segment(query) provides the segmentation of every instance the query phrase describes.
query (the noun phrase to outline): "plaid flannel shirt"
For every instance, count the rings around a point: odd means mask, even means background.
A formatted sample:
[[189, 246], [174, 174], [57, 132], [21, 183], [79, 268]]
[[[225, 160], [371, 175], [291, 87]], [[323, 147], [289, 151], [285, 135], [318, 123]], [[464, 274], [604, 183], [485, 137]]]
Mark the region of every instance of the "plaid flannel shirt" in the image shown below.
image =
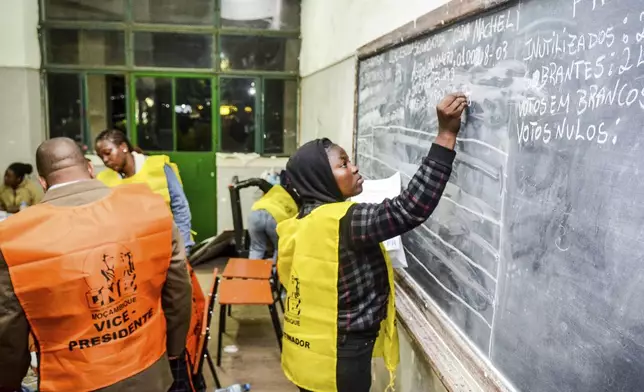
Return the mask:
[[[385, 317], [389, 291], [387, 272], [385, 262], [379, 244], [386, 240], [408, 232], [423, 223], [436, 208], [451, 174], [455, 152], [433, 143], [428, 155], [424, 159], [415, 175], [410, 181], [407, 187], [398, 197], [376, 204], [359, 203], [352, 206], [340, 222], [339, 264], [338, 275], [338, 333], [351, 333], [377, 330]], [[308, 215], [317, 205], [303, 205], [302, 216]]]

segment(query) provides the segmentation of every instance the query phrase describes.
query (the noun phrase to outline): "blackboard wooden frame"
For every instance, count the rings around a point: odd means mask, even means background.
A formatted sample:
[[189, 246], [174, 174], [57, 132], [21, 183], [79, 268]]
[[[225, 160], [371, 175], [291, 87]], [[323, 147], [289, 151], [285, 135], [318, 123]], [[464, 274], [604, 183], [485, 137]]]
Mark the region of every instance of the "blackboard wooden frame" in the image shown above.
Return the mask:
[[[490, 362], [449, 319], [432, 298], [424, 292], [405, 270], [396, 270], [395, 282], [397, 313], [400, 328], [404, 328], [425, 354], [425, 359], [437, 373], [448, 391], [511, 391], [515, 390]], [[452, 0], [442, 6], [359, 48], [356, 55], [355, 72], [353, 142], [353, 159], [357, 162], [357, 124], [358, 118], [359, 68], [360, 62], [424, 36], [430, 35], [456, 24], [504, 6], [509, 6], [519, 0]]]

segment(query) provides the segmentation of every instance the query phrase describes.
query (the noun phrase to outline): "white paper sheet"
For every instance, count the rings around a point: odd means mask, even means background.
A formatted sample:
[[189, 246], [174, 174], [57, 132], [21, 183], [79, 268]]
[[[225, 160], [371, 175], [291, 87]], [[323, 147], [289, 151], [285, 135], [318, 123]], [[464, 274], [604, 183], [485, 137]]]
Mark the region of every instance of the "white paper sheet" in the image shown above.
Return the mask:
[[[399, 195], [401, 191], [401, 180], [400, 173], [398, 172], [389, 178], [377, 180], [365, 180], [363, 184], [363, 192], [359, 195], [352, 198], [352, 201], [360, 203], [379, 203], [387, 198], [391, 199]], [[402, 242], [400, 236], [388, 240], [383, 243], [385, 248], [388, 252], [394, 268], [405, 268], [408, 266], [405, 254], [402, 246]]]

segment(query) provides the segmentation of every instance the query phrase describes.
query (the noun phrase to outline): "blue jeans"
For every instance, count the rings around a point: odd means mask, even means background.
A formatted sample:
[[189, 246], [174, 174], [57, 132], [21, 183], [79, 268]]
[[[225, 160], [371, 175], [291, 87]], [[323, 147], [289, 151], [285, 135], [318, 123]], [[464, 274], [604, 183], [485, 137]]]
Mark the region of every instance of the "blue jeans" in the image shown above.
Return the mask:
[[249, 259], [264, 259], [267, 248], [267, 245], [269, 241], [273, 244], [274, 251], [273, 260], [276, 260], [277, 256], [277, 248], [278, 238], [276, 230], [277, 223], [270, 213], [265, 210], [256, 210], [250, 212], [249, 219], [249, 225], [248, 229], [250, 237]]

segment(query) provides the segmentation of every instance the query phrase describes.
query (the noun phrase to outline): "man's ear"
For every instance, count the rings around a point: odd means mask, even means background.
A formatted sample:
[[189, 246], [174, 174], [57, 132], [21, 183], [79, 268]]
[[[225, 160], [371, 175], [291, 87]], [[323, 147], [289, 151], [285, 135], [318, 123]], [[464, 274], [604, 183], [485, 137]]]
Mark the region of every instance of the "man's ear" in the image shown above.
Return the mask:
[[46, 180], [42, 177], [40, 176], [39, 175], [38, 180], [44, 191], [45, 189], [45, 192], [48, 188], [48, 184]]
[[87, 162], [88, 171], [90, 175], [91, 178], [94, 179], [96, 178], [95, 175], [94, 167], [92, 162], [88, 159]]

